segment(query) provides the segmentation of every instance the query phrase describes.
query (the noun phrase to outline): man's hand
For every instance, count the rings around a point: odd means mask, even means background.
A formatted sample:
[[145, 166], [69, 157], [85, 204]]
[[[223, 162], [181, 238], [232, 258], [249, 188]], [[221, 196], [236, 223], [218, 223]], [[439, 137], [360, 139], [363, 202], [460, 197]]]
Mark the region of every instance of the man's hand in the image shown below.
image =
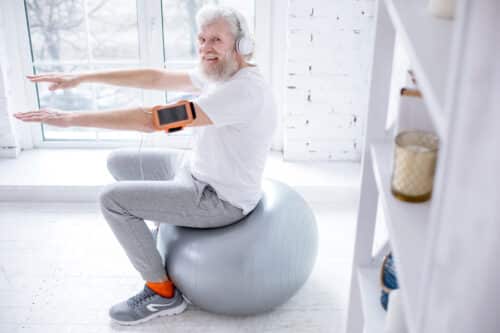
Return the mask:
[[81, 77], [77, 74], [53, 73], [50, 74], [32, 75], [25, 76], [32, 82], [34, 83], [47, 82], [52, 84], [47, 88], [51, 91], [61, 89], [66, 89], [73, 88], [77, 86], [82, 82]]
[[71, 114], [67, 112], [63, 112], [57, 109], [45, 108], [37, 111], [23, 112], [15, 113], [14, 117], [22, 121], [29, 122], [39, 122], [54, 126], [62, 127], [66, 127], [70, 126], [70, 121]]

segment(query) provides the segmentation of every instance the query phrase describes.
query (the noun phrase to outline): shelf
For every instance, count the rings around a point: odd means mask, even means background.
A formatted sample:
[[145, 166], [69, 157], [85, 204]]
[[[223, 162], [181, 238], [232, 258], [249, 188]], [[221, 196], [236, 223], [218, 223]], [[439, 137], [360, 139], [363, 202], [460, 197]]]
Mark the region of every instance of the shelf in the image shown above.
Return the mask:
[[430, 14], [426, 7], [428, 1], [416, 0], [385, 0], [386, 7], [395, 29], [409, 57], [418, 82], [419, 87], [423, 94], [433, 122], [440, 137], [443, 138], [446, 131], [446, 120], [445, 107], [447, 80], [448, 76], [451, 50], [453, 21], [436, 17]]
[[423, 263], [423, 252], [426, 242], [426, 233], [430, 209], [430, 202], [418, 203], [406, 203], [395, 198], [391, 193], [390, 184], [392, 169], [392, 161], [393, 147], [389, 144], [374, 144], [369, 147], [373, 162], [373, 167], [381, 204], [384, 211], [385, 220], [395, 258], [398, 280], [402, 293], [402, 298], [409, 327], [415, 327], [415, 317]]
[[383, 332], [385, 320], [385, 312], [380, 302], [379, 298], [381, 294], [379, 279], [379, 268], [375, 267], [363, 267], [358, 269], [358, 279], [360, 287], [362, 305], [364, 321], [364, 333], [376, 333]]

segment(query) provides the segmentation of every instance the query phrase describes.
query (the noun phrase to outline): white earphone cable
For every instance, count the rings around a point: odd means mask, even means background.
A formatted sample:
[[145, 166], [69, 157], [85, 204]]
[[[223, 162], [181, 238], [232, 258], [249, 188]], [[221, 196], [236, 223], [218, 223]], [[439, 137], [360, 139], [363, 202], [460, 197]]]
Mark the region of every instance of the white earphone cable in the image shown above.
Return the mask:
[[[141, 132], [140, 142], [138, 150], [139, 160], [139, 165], [141, 180], [145, 181], [143, 166], [142, 149], [144, 142], [144, 137], [145, 133], [143, 132]], [[149, 112], [142, 106], [140, 106], [139, 109], [143, 112], [149, 114], [151, 114], [151, 112]]]
[[142, 149], [144, 138], [144, 133], [141, 132], [140, 144], [139, 147], [138, 151], [139, 159], [139, 164], [141, 179], [142, 180], [144, 181], [145, 180], [144, 175], [143, 165], [142, 156]]

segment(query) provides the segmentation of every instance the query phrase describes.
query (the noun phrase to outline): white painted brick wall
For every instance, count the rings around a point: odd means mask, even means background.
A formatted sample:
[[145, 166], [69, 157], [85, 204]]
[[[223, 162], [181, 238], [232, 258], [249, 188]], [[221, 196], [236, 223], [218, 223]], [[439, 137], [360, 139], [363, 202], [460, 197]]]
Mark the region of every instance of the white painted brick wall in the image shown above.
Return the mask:
[[374, 16], [374, 0], [289, 0], [288, 41], [287, 47], [284, 139], [284, 157], [289, 160], [360, 160], [363, 124], [366, 111], [373, 42]]

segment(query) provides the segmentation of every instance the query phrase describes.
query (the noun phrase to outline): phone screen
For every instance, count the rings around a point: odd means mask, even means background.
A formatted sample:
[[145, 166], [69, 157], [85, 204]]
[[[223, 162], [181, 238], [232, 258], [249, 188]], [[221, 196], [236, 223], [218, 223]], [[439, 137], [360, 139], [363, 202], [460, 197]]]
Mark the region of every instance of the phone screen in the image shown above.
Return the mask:
[[181, 106], [174, 107], [158, 110], [158, 115], [159, 123], [160, 125], [164, 125], [183, 120], [187, 120], [188, 119], [188, 115], [186, 111], [186, 107], [183, 105], [179, 105]]

